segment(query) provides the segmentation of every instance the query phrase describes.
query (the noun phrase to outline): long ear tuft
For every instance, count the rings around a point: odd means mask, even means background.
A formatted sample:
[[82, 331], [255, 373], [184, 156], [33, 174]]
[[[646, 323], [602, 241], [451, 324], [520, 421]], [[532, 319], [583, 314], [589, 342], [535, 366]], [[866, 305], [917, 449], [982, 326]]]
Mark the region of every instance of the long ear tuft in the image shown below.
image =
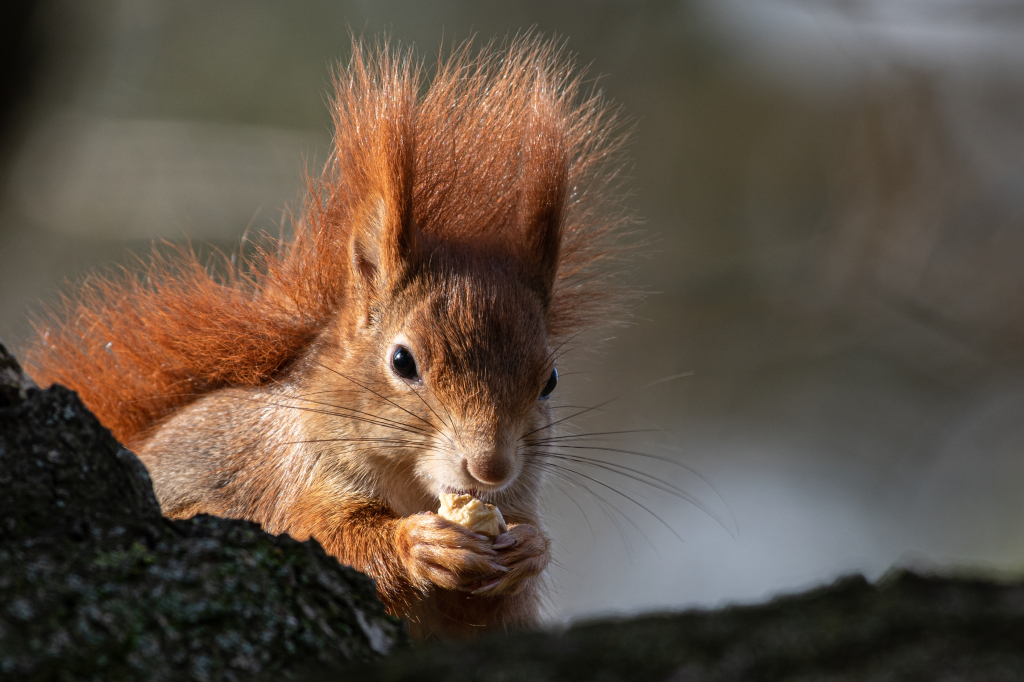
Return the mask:
[[526, 270], [535, 281], [535, 287], [541, 295], [546, 307], [550, 306], [557, 274], [566, 209], [569, 178], [569, 157], [560, 123], [565, 117], [557, 97], [546, 91], [551, 84], [539, 83], [533, 92], [532, 110], [535, 116], [526, 128], [521, 153], [519, 211], [519, 228], [522, 232], [526, 260], [531, 266]]
[[350, 231], [351, 286], [365, 317], [374, 298], [401, 280], [407, 267], [414, 241], [412, 230], [412, 208], [415, 174], [416, 135], [415, 124], [419, 68], [409, 53], [393, 53], [386, 44], [367, 55], [360, 45], [354, 43], [352, 58], [345, 72], [338, 78], [333, 109], [335, 130], [334, 151], [326, 192], [330, 192], [340, 185], [347, 190], [344, 205], [334, 201], [333, 210], [343, 213], [340, 219]]

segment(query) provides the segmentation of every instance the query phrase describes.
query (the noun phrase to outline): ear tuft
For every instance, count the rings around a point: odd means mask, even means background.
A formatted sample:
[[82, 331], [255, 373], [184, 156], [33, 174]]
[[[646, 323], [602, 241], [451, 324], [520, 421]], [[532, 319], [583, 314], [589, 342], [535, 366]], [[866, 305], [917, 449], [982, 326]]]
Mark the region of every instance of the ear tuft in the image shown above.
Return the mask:
[[557, 274], [567, 203], [569, 175], [569, 158], [556, 112], [544, 109], [542, 100], [534, 105], [535, 118], [531, 123], [521, 152], [519, 221], [525, 249], [536, 283], [546, 305], [550, 304]]

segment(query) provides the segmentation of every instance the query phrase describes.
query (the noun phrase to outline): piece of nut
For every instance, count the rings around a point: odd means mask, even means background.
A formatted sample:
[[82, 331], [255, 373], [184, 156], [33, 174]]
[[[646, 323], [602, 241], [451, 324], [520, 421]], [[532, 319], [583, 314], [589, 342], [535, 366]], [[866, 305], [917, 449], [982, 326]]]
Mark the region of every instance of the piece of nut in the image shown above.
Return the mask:
[[462, 525], [477, 533], [494, 538], [506, 531], [507, 527], [500, 511], [494, 505], [486, 504], [468, 494], [442, 494], [440, 498], [441, 504], [438, 514], [446, 519]]

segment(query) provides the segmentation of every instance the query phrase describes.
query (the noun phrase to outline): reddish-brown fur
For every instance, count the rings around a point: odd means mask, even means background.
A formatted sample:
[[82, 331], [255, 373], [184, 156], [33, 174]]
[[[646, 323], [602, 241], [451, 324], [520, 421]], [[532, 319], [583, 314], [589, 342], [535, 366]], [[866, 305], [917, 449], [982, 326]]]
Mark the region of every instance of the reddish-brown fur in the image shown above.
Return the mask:
[[[580, 79], [556, 43], [526, 37], [475, 52], [468, 43], [441, 61], [427, 88], [423, 70], [410, 53], [354, 45], [351, 63], [336, 78], [334, 150], [321, 177], [310, 180], [305, 209], [288, 238], [266, 245], [240, 267], [226, 260], [214, 275], [189, 250], [154, 255], [140, 272], [87, 279], [57, 312], [38, 322], [39, 341], [27, 355], [33, 375], [42, 384], [57, 382], [72, 387], [119, 439], [137, 451], [150, 469], [165, 514], [176, 517], [207, 513], [255, 520], [271, 531], [318, 539], [330, 553], [376, 577], [381, 597], [393, 612], [409, 618], [418, 634], [461, 633], [482, 625], [531, 624], [536, 618], [548, 548], [537, 506], [544, 467], [528, 454], [530, 436], [551, 426], [550, 409], [536, 397], [551, 371], [555, 349], [572, 334], [606, 318], [617, 299], [608, 262], [617, 258], [616, 237], [630, 220], [615, 198], [623, 136], [600, 95], [580, 93]], [[511, 530], [494, 544], [430, 513], [445, 490], [470, 490], [503, 509]], [[386, 363], [397, 344], [411, 348], [422, 376], [404, 381]]]

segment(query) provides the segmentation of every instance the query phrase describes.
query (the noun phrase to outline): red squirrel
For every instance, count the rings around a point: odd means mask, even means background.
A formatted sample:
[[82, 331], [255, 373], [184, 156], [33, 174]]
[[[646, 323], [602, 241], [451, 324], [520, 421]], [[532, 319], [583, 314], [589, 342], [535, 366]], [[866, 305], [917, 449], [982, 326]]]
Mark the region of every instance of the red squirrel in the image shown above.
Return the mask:
[[[28, 353], [30, 370], [39, 384], [60, 383], [75, 389], [106, 426], [146, 463], [165, 516], [181, 519], [204, 513], [255, 521], [269, 532], [316, 539], [329, 554], [375, 578], [380, 597], [391, 613], [408, 619], [414, 636], [460, 636], [488, 627], [530, 626], [538, 622], [551, 546], [539, 509], [546, 460], [542, 445], [557, 426], [550, 403], [562, 347], [576, 333], [606, 321], [622, 297], [613, 285], [622, 229], [631, 222], [618, 190], [625, 132], [600, 92], [583, 92], [581, 77], [558, 43], [527, 37], [477, 50], [467, 43], [440, 60], [432, 79], [411, 52], [354, 42], [351, 60], [335, 77], [333, 150], [320, 177], [309, 178], [303, 209], [290, 225], [290, 236], [267, 241], [239, 266], [229, 259], [209, 269], [188, 249], [157, 251], [140, 271], [90, 277], [54, 311], [36, 321], [38, 339]], [[509, 530], [493, 540], [433, 514], [444, 493], [468, 493], [501, 509]]]

